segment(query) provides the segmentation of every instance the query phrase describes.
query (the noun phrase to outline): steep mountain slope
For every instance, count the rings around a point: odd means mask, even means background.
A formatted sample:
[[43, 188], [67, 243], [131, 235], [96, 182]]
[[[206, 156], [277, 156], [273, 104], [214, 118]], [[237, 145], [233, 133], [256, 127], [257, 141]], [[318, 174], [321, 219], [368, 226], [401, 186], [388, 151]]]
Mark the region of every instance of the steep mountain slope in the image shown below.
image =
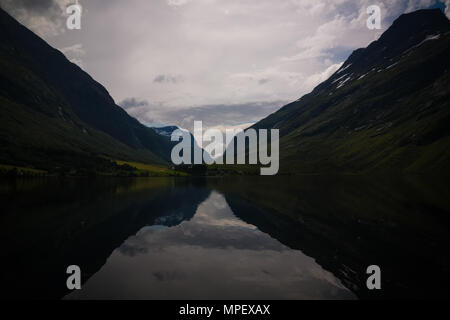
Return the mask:
[[54, 166], [63, 166], [70, 162], [70, 166], [90, 165], [92, 158], [107, 157], [125, 160], [132, 160], [163, 164], [169, 161], [172, 144], [168, 138], [159, 135], [130, 116], [115, 103], [104, 87], [95, 81], [85, 72], [67, 60], [63, 54], [50, 46], [33, 33], [21, 25], [0, 8], [0, 87], [1, 110], [0, 115], [0, 163], [8, 163], [18, 165], [31, 165], [48, 169]]
[[311, 93], [288, 105], [254, 125], [253, 128], [280, 128], [280, 172], [355, 172], [396, 170], [420, 172], [439, 170], [449, 171], [450, 149], [450, 58], [450, 22], [439, 9], [418, 11], [400, 16], [381, 37], [366, 48], [355, 50], [340, 69], [326, 81], [316, 87]]

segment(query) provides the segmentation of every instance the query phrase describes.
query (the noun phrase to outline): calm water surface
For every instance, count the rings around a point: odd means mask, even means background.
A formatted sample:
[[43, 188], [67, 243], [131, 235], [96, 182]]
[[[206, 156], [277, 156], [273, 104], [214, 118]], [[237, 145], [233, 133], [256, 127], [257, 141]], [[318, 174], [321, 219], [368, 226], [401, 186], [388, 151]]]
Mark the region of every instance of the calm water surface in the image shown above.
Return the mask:
[[[1, 200], [6, 210], [1, 215], [2, 267], [2, 282], [7, 293], [14, 298], [115, 299], [336, 299], [426, 297], [447, 295], [445, 286], [449, 284], [449, 194], [445, 181], [440, 184], [435, 179], [427, 183], [420, 179], [376, 179], [356, 177], [330, 177], [311, 176], [282, 178], [264, 177], [188, 179], [162, 178], [138, 179], [101, 178], [93, 179], [41, 179], [4, 181], [0, 184]], [[69, 292], [65, 286], [67, 265], [78, 264], [82, 271], [83, 289]], [[366, 268], [373, 263], [382, 268], [382, 290], [374, 292], [365, 288]]]
[[172, 227], [165, 226], [165, 217], [157, 218], [154, 225], [144, 227], [124, 241], [108, 258], [105, 265], [87, 282], [82, 290], [69, 295], [70, 298], [123, 298], [202, 299], [206, 298], [217, 299], [227, 298], [231, 299], [248, 298], [263, 299], [284, 298], [288, 299], [305, 298], [349, 298], [354, 296], [333, 274], [325, 270], [312, 258], [307, 256], [300, 251], [291, 249], [265, 233], [261, 232], [256, 226], [249, 224], [236, 217], [222, 194], [213, 191], [205, 201], [201, 202], [192, 218]]

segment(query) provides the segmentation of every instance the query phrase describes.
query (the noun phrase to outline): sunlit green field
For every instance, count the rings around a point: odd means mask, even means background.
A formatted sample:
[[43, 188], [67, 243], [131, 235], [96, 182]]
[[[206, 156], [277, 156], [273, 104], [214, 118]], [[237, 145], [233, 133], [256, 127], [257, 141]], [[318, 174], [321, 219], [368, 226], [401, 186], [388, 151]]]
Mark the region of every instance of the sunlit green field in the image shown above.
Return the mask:
[[161, 166], [130, 161], [114, 160], [116, 164], [120, 166], [127, 165], [136, 169], [135, 173], [139, 176], [147, 176], [145, 175], [152, 176], [188, 176], [188, 174], [183, 172], [175, 171], [163, 166]]

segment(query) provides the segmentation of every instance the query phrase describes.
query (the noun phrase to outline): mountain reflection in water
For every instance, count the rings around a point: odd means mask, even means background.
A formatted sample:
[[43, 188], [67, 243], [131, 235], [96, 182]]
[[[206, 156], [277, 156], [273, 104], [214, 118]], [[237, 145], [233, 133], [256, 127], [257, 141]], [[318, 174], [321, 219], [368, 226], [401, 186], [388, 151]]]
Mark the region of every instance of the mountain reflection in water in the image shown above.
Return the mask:
[[207, 200], [200, 204], [193, 218], [174, 227], [154, 226], [146, 226], [135, 235], [127, 239], [108, 259], [105, 265], [84, 286], [82, 290], [73, 292], [68, 298], [83, 298], [190, 299], [299, 299], [309, 298], [318, 299], [341, 298], [350, 298], [354, 295], [342, 285], [330, 272], [326, 271], [311, 258], [296, 250], [292, 250], [259, 230], [254, 226], [246, 223], [234, 216], [223, 195], [213, 191]]
[[[440, 179], [344, 177], [300, 176], [290, 177], [171, 178], [130, 179], [103, 178], [89, 179], [40, 179], [4, 181], [0, 183], [0, 194], [4, 210], [1, 216], [1, 240], [5, 247], [0, 252], [4, 292], [13, 298], [57, 298], [78, 299], [128, 298], [147, 299], [303, 299], [392, 298], [446, 296], [450, 273], [449, 234], [450, 193], [446, 181]], [[66, 267], [73, 264], [79, 265], [82, 272], [82, 290], [70, 292], [66, 287]], [[382, 273], [382, 290], [372, 291], [366, 289], [366, 268], [372, 264], [380, 265]]]

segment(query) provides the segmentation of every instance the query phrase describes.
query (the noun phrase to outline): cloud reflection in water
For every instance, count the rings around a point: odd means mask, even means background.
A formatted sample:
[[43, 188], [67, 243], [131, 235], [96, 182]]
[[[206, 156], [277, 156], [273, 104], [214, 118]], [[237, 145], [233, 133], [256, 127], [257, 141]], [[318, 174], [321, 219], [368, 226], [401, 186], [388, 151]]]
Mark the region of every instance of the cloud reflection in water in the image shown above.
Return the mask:
[[309, 299], [354, 298], [353, 294], [342, 285], [340, 281], [329, 272], [324, 270], [310, 257], [297, 250], [293, 250], [236, 217], [221, 194], [213, 191], [209, 198], [199, 205], [194, 217], [190, 220], [173, 227], [166, 227], [158, 225], [144, 227], [135, 235], [130, 237], [112, 253], [103, 267], [85, 283], [82, 290], [70, 293], [66, 298], [85, 299], [125, 298], [130, 299]]

